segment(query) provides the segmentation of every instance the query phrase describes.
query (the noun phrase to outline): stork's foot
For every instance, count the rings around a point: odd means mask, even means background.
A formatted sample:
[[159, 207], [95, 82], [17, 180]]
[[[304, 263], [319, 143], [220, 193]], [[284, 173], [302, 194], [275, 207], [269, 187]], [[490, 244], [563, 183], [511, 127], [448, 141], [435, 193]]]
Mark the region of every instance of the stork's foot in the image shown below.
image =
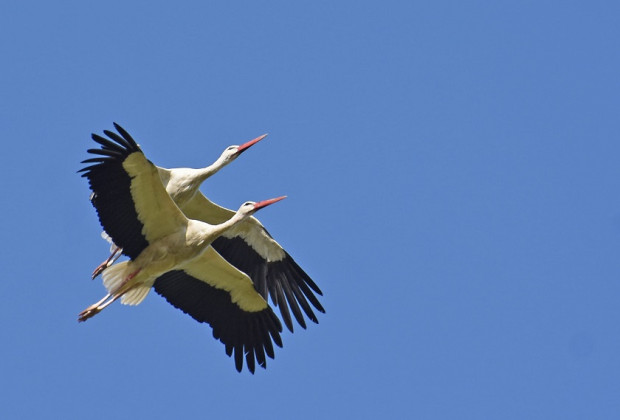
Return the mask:
[[93, 305], [87, 308], [78, 315], [78, 322], [83, 322], [92, 317], [101, 311], [102, 310], [98, 307]]
[[106, 260], [106, 261], [102, 263], [94, 270], [92, 274], [92, 278], [93, 280], [110, 265], [108, 264], [109, 260]]
[[116, 262], [121, 255], [122, 249], [118, 247], [113, 247], [112, 251], [110, 256], [95, 269], [92, 274], [92, 278], [93, 280], [103, 271], [110, 266], [115, 262]]
[[91, 305], [81, 312], [78, 316], [78, 322], [83, 322], [90, 318], [98, 313], [116, 299], [115, 297], [111, 299], [111, 295], [108, 293], [99, 301]]

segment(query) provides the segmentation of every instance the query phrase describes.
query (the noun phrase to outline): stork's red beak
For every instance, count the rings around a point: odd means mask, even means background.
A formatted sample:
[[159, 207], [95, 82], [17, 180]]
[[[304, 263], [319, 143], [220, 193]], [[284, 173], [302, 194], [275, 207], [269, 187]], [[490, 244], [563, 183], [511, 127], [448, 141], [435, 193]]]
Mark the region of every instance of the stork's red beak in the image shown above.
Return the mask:
[[280, 197], [274, 198], [258, 202], [254, 204], [254, 210], [258, 210], [265, 207], [282, 200], [288, 196], [282, 196]]
[[238, 155], [240, 154], [261, 140], [267, 136], [267, 133], [263, 135], [258, 137], [250, 141], [239, 146], [236, 154]]

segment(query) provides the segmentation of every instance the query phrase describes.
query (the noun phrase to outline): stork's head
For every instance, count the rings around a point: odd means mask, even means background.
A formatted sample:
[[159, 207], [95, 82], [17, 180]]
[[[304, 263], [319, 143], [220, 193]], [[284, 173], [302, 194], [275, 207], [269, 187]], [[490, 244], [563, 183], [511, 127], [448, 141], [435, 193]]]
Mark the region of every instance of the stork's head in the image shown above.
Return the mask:
[[287, 197], [285, 196], [275, 198], [261, 201], [257, 202], [249, 201], [242, 204], [238, 211], [239, 214], [244, 217], [250, 216], [260, 209], [282, 200]]
[[222, 160], [222, 164], [225, 165], [235, 160], [242, 153], [261, 140], [267, 136], [267, 133], [256, 138], [241, 145], [231, 145], [225, 149], [219, 159]]

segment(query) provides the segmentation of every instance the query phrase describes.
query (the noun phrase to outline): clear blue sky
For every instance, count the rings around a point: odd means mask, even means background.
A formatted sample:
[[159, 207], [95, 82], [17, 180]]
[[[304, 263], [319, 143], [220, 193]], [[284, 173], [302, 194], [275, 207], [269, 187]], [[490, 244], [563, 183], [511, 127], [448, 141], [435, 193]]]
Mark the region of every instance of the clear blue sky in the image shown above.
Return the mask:
[[[8, 2], [0, 3], [0, 104], [4, 202], [1, 207], [0, 418], [237, 418], [602, 419], [620, 419], [620, 49], [620, 3], [611, 1], [448, 1], [180, 2]], [[283, 335], [284, 346], [265, 370], [239, 374], [206, 325], [200, 325], [153, 293], [137, 308], [116, 304], [82, 325], [76, 322], [77, 313], [105, 294], [100, 281], [90, 281], [90, 272], [107, 254], [86, 182], [75, 173], [91, 144], [90, 133], [110, 129], [114, 120], [130, 130], [153, 162], [168, 167], [207, 165], [226, 147], [268, 132], [269, 137], [205, 184], [202, 190], [218, 203], [235, 209], [243, 202], [287, 194], [290, 198], [259, 213], [264, 224], [323, 289], [326, 311], [316, 326]]]

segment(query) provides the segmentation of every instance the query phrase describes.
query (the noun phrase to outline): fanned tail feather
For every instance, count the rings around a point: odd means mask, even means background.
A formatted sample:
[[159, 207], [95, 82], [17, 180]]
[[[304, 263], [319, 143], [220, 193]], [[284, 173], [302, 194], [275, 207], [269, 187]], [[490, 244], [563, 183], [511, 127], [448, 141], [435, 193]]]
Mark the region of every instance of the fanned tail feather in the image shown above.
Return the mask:
[[[104, 270], [102, 274], [103, 282], [104, 286], [110, 294], [115, 295], [118, 293], [125, 280], [130, 274], [129, 261], [125, 261], [112, 265]], [[132, 286], [130, 290], [126, 291], [121, 297], [121, 303], [127, 305], [137, 305], [143, 301], [152, 287], [148, 284], [140, 283]]]
[[119, 263], [112, 265], [104, 270], [102, 273], [103, 283], [104, 286], [110, 294], [114, 294], [121, 286], [126, 277], [129, 275], [127, 268], [129, 261], [124, 261]]
[[121, 303], [125, 305], [137, 305], [141, 303], [145, 298], [148, 294], [151, 288], [151, 287], [145, 284], [141, 284], [135, 286], [121, 297]]

